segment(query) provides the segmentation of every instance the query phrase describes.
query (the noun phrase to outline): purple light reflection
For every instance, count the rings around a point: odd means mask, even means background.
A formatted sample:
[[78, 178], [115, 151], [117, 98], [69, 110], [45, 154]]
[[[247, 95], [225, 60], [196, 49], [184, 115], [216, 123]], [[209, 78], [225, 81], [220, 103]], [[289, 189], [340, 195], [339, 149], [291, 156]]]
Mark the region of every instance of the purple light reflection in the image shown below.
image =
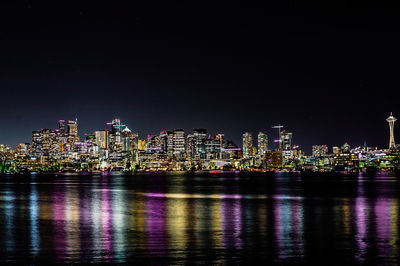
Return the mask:
[[65, 191], [63, 191], [61, 187], [56, 187], [53, 196], [53, 204], [52, 209], [53, 213], [54, 231], [55, 229], [54, 242], [55, 248], [58, 260], [62, 260], [65, 258], [66, 248], [66, 244], [65, 233], [66, 235], [65, 226], [65, 214], [64, 210], [65, 202]]
[[112, 243], [111, 226], [112, 228], [111, 221], [110, 196], [110, 192], [109, 188], [103, 188], [102, 191], [102, 198], [101, 202], [102, 202], [101, 208], [102, 212], [101, 216], [102, 226], [102, 248], [104, 252], [104, 258], [108, 259], [104, 261], [109, 262], [110, 262], [112, 257], [112, 252], [113, 250]]
[[166, 213], [165, 200], [157, 198], [148, 197], [146, 201], [146, 218], [147, 242], [150, 256], [166, 254], [167, 247], [166, 238], [166, 226], [165, 221]]

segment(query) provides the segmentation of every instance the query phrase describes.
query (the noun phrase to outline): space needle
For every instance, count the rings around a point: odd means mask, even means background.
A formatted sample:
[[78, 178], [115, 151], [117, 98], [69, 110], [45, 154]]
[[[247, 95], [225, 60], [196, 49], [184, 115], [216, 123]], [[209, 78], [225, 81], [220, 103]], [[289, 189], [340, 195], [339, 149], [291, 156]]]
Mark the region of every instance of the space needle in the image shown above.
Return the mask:
[[394, 132], [394, 124], [397, 119], [392, 115], [392, 112], [391, 112], [389, 117], [385, 120], [389, 123], [390, 132], [389, 149], [393, 148], [395, 147]]

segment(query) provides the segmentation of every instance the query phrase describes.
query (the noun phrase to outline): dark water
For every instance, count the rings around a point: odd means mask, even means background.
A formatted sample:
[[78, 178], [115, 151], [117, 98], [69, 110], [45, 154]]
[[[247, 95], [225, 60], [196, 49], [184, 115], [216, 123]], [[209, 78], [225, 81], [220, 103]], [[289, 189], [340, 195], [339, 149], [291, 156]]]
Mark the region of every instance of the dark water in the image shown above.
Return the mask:
[[0, 177], [0, 262], [25, 262], [29, 263], [62, 262], [124, 263], [129, 262], [160, 264], [183, 264], [188, 263], [223, 264], [261, 262], [293, 264], [399, 264], [399, 215], [400, 183], [397, 178], [380, 175], [369, 177], [328, 177], [310, 178], [280, 174], [272, 176], [196, 176], [192, 177], [155, 175], [127, 176]]

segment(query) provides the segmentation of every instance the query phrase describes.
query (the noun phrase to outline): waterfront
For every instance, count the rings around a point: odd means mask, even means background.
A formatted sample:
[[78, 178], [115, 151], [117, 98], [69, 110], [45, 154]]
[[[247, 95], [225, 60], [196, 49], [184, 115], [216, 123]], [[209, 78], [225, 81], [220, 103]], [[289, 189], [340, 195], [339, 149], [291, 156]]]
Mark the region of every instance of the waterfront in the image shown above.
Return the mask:
[[229, 175], [196, 176], [151, 174], [127, 176], [2, 176], [0, 180], [0, 242], [0, 261], [5, 262], [64, 262], [68, 263], [81, 262], [109, 263], [142, 262], [158, 264], [171, 264], [205, 262], [209, 264], [230, 264], [234, 262], [244, 263], [253, 260], [279, 263], [370, 264], [399, 264], [399, 222], [400, 182], [396, 177], [379, 174], [372, 176], [334, 177], [304, 177], [288, 173], [278, 173], [267, 175], [246, 175], [237, 173]]

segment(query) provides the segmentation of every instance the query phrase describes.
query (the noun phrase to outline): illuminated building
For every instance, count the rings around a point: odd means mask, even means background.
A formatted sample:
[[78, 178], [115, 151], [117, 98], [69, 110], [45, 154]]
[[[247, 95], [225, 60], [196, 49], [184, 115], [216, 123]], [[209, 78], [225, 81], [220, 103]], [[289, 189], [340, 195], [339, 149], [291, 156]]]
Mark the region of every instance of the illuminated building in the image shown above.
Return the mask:
[[98, 130], [100, 131], [95, 131], [95, 135], [96, 145], [101, 149], [108, 149], [109, 145], [109, 131], [105, 130]]
[[312, 156], [315, 157], [319, 157], [326, 156], [328, 153], [328, 149], [327, 145], [313, 145], [312, 148]]
[[17, 149], [16, 150], [18, 155], [26, 155], [28, 152], [28, 145], [24, 143], [20, 143], [17, 145]]
[[184, 130], [180, 129], [175, 129], [173, 132], [173, 152], [174, 156], [179, 157], [181, 157], [185, 152], [185, 135]]
[[158, 135], [148, 135], [147, 137], [146, 148], [146, 152], [162, 152], [162, 140], [160, 136]]
[[146, 140], [143, 140], [139, 139], [138, 142], [138, 150], [140, 151], [144, 151], [146, 148]]
[[285, 130], [282, 130], [280, 134], [280, 139], [282, 147], [282, 150], [292, 150], [292, 142], [293, 134]]
[[187, 155], [191, 161], [197, 159], [196, 156], [196, 136], [193, 134], [189, 134], [187, 135], [186, 144], [186, 151]]
[[395, 123], [397, 119], [390, 113], [390, 115], [386, 120], [389, 124], [390, 137], [389, 140], [389, 149], [393, 148], [395, 147], [394, 130], [394, 123]]
[[173, 153], [173, 140], [172, 142], [173, 137], [173, 133], [168, 131], [161, 131], [159, 135], [160, 137], [162, 152], [166, 153], [167, 154], [171, 157]]
[[60, 120], [58, 121], [59, 125], [59, 128], [60, 132], [65, 132], [65, 120]]
[[268, 149], [268, 139], [267, 135], [263, 132], [259, 132], [258, 137], [258, 155], [262, 156], [263, 157]]
[[52, 137], [52, 133], [50, 129], [42, 129], [39, 131], [33, 131], [32, 134], [32, 142], [33, 154], [36, 156], [49, 156], [51, 145]]
[[113, 152], [122, 152], [122, 148], [121, 133], [126, 126], [123, 124], [121, 122], [119, 118], [114, 118], [111, 123], [106, 123], [109, 125], [111, 125], [111, 130], [109, 138], [109, 147], [112, 153]]
[[332, 149], [332, 153], [334, 154], [338, 154], [340, 151], [339, 147], [335, 146], [333, 146]]
[[189, 134], [187, 137], [186, 142], [186, 152], [190, 159], [205, 159], [206, 155], [206, 148], [207, 130], [205, 129], [193, 129], [193, 134]]
[[225, 148], [225, 138], [224, 134], [220, 134], [222, 133], [218, 134], [217, 134], [215, 138], [216, 139], [220, 142], [220, 144], [221, 148]]
[[70, 146], [70, 149], [73, 149], [74, 145], [75, 142], [79, 141], [78, 132], [78, 125], [77, 120], [68, 120], [67, 127], [68, 125], [68, 134], [67, 141]]
[[253, 141], [252, 134], [248, 132], [246, 132], [242, 135], [243, 151], [243, 158], [248, 158], [253, 155]]
[[205, 149], [205, 140], [207, 136], [207, 130], [205, 129], [193, 129], [193, 134], [195, 138], [196, 144], [195, 142], [195, 147], [196, 155], [201, 154], [206, 152]]
[[290, 160], [294, 158], [294, 153], [292, 143], [293, 134], [292, 133], [285, 130], [284, 130], [280, 132], [280, 140], [282, 152], [283, 159], [287, 161], [288, 160]]
[[233, 141], [229, 141], [229, 139], [225, 148], [221, 148], [221, 159], [227, 159], [231, 160], [238, 159], [240, 156], [241, 150]]
[[264, 158], [265, 166], [268, 168], [282, 167], [283, 163], [282, 151], [267, 151], [265, 154], [265, 160]]
[[221, 149], [222, 149], [220, 140], [215, 137], [216, 138], [209, 138], [204, 141], [205, 145], [206, 159], [210, 160], [213, 159], [219, 159], [219, 154], [221, 153]]
[[88, 154], [89, 152], [90, 142], [79, 142], [79, 141], [74, 143], [74, 152], [78, 153], [79, 154]]
[[134, 155], [138, 148], [138, 134], [134, 132], [132, 132], [127, 126], [122, 132], [122, 141], [123, 145], [122, 146], [122, 151], [125, 152], [129, 153], [133, 155]]
[[350, 152], [351, 148], [351, 146], [346, 142], [341, 148], [341, 152], [347, 153]]

